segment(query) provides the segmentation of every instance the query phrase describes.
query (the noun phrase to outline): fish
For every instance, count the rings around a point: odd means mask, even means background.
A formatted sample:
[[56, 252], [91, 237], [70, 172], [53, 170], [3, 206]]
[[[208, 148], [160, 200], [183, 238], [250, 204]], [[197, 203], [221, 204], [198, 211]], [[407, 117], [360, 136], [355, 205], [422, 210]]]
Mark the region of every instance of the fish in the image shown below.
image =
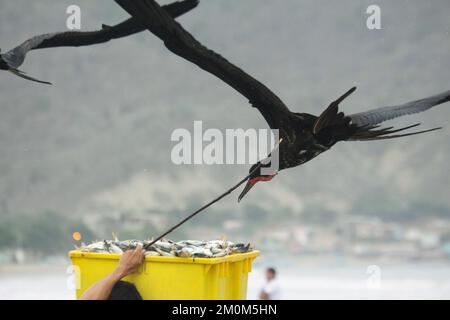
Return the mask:
[[95, 242], [97, 243], [92, 243], [86, 246], [82, 246], [80, 250], [83, 252], [104, 252], [105, 250], [105, 248], [103, 242]]
[[222, 253], [226, 253], [224, 254], [227, 255], [231, 253], [233, 251], [229, 248], [224, 248], [214, 247], [210, 249], [211, 251], [214, 255]]
[[196, 247], [190, 246], [191, 247], [186, 247], [181, 249], [181, 250], [176, 251], [176, 255], [180, 257], [199, 257], [209, 258], [213, 256], [212, 252], [208, 249], [200, 247]]
[[145, 256], [160, 256], [190, 258], [210, 258], [223, 257], [234, 254], [248, 252], [253, 250], [253, 246], [249, 243], [236, 243], [225, 240], [212, 240], [208, 241], [200, 240], [184, 240], [176, 242], [169, 239], [162, 239], [147, 248], [147, 245], [153, 240], [148, 240], [142, 241], [134, 239], [120, 241], [115, 233], [112, 240], [107, 240], [97, 241], [87, 245], [83, 244], [77, 249], [83, 252], [92, 252], [101, 253], [120, 254], [128, 250], [134, 249], [139, 245], [145, 248]]
[[240, 243], [238, 243], [231, 246], [230, 246], [232, 253], [245, 253], [251, 251], [252, 251], [251, 245], [250, 243], [246, 244]]
[[129, 243], [127, 243], [124, 241], [114, 241], [113, 244], [120, 248], [122, 251], [126, 251], [129, 250]]
[[165, 252], [170, 252], [174, 249], [174, 245], [168, 242], [161, 241], [157, 241], [153, 246]]
[[145, 256], [161, 256], [161, 254], [155, 251], [149, 250], [151, 251], [146, 251], [145, 254]]
[[179, 241], [178, 244], [182, 244], [196, 246], [202, 246], [206, 245], [206, 243], [205, 241], [197, 240], [181, 240], [183, 241]]
[[181, 249], [176, 251], [176, 256], [181, 257], [192, 257], [194, 252], [194, 249], [191, 247], [185, 247]]
[[230, 254], [230, 252], [226, 250], [222, 250], [222, 251], [215, 253], [213, 253], [213, 257], [215, 258], [220, 257], [224, 257]]
[[111, 244], [108, 250], [111, 253], [119, 253], [119, 254], [123, 253], [123, 250], [119, 247], [114, 244]]
[[213, 255], [211, 251], [209, 249], [203, 248], [199, 247], [201, 248], [194, 248], [194, 252], [192, 256], [194, 257], [205, 258], [211, 258]]

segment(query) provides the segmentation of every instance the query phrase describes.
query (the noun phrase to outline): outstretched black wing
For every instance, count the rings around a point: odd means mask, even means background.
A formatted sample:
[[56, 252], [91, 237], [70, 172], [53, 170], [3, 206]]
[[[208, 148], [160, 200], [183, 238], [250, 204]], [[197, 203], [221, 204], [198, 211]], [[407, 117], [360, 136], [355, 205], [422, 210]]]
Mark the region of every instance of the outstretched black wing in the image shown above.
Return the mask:
[[[123, 22], [114, 26], [109, 26], [103, 25], [102, 30], [87, 32], [63, 32], [54, 34], [53, 37], [43, 40], [40, 44], [32, 49], [67, 46], [83, 46], [97, 44], [106, 42], [110, 40], [128, 36], [146, 30], [147, 27], [134, 18], [131, 18]], [[183, 1], [179, 1], [161, 7], [172, 17], [175, 18], [180, 16], [196, 7], [200, 0], [185, 0]]]
[[[29, 39], [18, 46], [2, 55], [1, 58], [12, 68], [18, 68], [23, 62], [27, 53], [31, 50], [46, 48], [70, 46], [72, 47], [93, 45], [103, 43], [115, 39], [131, 35], [142, 31], [147, 28], [135, 19], [131, 18], [123, 22], [114, 26], [103, 26], [102, 30], [85, 32], [81, 31], [74, 31], [51, 33], [39, 35]], [[163, 7], [167, 14], [175, 18], [198, 6], [198, 0], [185, 0], [170, 4]]]
[[[218, 54], [207, 48], [199, 42], [178, 23], [173, 19], [153, 0], [114, 0], [136, 19], [142, 23], [153, 33], [162, 40], [167, 48], [174, 53], [214, 75], [225, 82], [246, 97], [252, 105], [260, 111], [271, 128], [276, 129], [281, 127], [284, 120], [289, 118], [290, 114], [289, 110], [285, 105], [274, 93], [261, 83], [234, 65]], [[283, 136], [283, 131], [279, 133]]]

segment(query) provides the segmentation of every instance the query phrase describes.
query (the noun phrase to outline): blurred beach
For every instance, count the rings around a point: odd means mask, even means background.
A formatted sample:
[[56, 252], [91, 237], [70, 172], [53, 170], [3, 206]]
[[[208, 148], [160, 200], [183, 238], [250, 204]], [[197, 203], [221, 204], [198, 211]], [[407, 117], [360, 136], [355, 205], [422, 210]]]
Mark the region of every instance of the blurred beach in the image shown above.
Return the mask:
[[[367, 273], [368, 267], [374, 264], [370, 261], [346, 262], [329, 261], [330, 259], [315, 259], [311, 260], [301, 260], [291, 265], [284, 265], [278, 268], [279, 277], [283, 299], [450, 299], [450, 264], [446, 262], [388, 263], [378, 266], [381, 272], [378, 285], [370, 284], [371, 274]], [[12, 265], [0, 267], [0, 299], [53, 299], [68, 300], [75, 299], [72, 277], [68, 270], [70, 265], [69, 261], [59, 261], [50, 264]], [[260, 289], [264, 282], [264, 268], [271, 261], [267, 259], [260, 259], [249, 276], [248, 291], [248, 299], [257, 299]]]

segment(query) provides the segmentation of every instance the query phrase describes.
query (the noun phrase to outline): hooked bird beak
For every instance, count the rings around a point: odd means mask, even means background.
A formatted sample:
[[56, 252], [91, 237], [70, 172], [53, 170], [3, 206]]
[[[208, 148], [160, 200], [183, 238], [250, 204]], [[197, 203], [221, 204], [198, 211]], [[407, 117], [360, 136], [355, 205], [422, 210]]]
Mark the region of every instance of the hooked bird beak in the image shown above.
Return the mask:
[[247, 182], [246, 186], [245, 187], [241, 193], [238, 198], [238, 204], [242, 199], [256, 183], [258, 180], [255, 178], [250, 178]]
[[269, 181], [273, 179], [276, 175], [275, 173], [274, 175], [266, 176], [262, 176], [251, 178], [248, 181], [245, 187], [241, 193], [238, 198], [238, 202], [240, 202], [242, 199], [250, 190], [257, 182], [262, 181]]

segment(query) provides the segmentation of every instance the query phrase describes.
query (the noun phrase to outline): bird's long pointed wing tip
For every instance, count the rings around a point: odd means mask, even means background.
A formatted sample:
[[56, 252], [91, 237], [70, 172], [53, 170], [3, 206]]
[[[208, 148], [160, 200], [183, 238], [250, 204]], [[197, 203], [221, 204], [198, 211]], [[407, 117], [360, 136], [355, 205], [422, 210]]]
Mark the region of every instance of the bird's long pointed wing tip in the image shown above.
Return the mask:
[[357, 88], [356, 86], [355, 86], [351, 88], [336, 100], [329, 106], [334, 106], [338, 105], [345, 99], [354, 92]]
[[44, 84], [51, 85], [52, 85], [52, 83], [47, 81], [40, 80], [29, 76], [24, 72], [20, 70], [16, 69], [9, 69], [8, 71], [15, 75], [25, 79], [31, 81]]
[[352, 86], [354, 87], [351, 87], [345, 95], [347, 96], [351, 94], [356, 91], [357, 87], [356, 86]]

